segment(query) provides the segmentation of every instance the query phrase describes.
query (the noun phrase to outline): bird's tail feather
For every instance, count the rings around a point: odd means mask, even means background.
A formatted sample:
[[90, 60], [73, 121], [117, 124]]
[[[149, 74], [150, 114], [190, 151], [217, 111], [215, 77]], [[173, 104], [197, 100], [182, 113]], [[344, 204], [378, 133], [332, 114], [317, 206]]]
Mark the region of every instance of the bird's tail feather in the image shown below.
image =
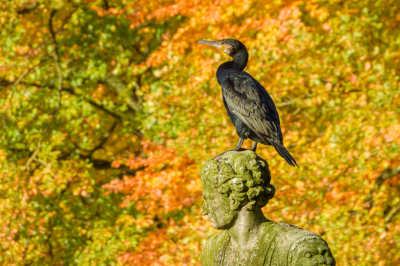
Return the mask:
[[292, 156], [288, 150], [282, 145], [281, 144], [277, 144], [273, 143], [273, 146], [281, 157], [285, 159], [288, 164], [294, 167], [297, 166], [299, 168], [296, 161]]

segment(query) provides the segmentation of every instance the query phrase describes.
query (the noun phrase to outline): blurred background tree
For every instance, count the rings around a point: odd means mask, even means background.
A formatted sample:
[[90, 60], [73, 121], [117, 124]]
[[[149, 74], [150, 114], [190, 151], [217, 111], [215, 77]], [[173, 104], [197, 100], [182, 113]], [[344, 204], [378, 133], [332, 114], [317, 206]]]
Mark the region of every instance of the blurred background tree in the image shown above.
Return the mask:
[[215, 77], [216, 67], [230, 58], [222, 53], [196, 44], [201, 39], [237, 38], [247, 45], [250, 56], [247, 71], [260, 81], [270, 93], [280, 112], [286, 145], [300, 165], [300, 169], [291, 168], [269, 147], [261, 146], [257, 152], [269, 162], [277, 195], [264, 210], [269, 219], [296, 225], [319, 234], [329, 242], [339, 265], [400, 265], [400, 61], [400, 2], [396, 0], [261, 1], [225, 0], [218, 1], [140, 0], [0, 0], [0, 248], [0, 265], [199, 265], [199, 255], [206, 238], [215, 233], [206, 217], [201, 216], [201, 188], [198, 171], [206, 159], [234, 147], [238, 138], [223, 107], [220, 89]]

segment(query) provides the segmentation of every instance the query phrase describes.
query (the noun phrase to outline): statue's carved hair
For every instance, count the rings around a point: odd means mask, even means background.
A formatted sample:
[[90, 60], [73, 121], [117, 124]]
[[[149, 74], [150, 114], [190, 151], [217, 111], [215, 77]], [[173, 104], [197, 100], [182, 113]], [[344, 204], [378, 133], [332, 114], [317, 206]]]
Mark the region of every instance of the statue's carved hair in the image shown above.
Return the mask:
[[210, 186], [216, 189], [221, 194], [238, 202], [242, 202], [249, 201], [246, 205], [247, 209], [252, 210], [256, 207], [263, 208], [275, 194], [275, 190], [274, 186], [270, 184], [271, 177], [267, 162], [253, 152], [251, 151], [246, 151], [242, 152], [228, 152], [214, 159], [207, 160], [205, 167], [201, 170], [203, 186]]

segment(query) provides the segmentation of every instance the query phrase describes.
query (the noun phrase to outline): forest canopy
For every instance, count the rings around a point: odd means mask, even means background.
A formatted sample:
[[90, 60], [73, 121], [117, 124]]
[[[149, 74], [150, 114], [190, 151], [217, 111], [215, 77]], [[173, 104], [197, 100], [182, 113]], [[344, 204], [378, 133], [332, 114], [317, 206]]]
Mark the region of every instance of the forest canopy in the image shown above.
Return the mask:
[[[238, 39], [247, 46], [250, 58], [246, 70], [265, 87], [274, 100], [280, 115], [285, 145], [297, 160], [299, 169], [288, 166], [272, 147], [260, 145], [257, 151], [269, 164], [276, 195], [263, 210], [268, 219], [295, 225], [320, 235], [328, 242], [339, 265], [381, 265], [394, 266], [400, 264], [400, 37], [400, 2], [396, 0], [307, 0], [221, 0], [217, 1], [179, 0], [0, 0], [0, 265], [200, 265], [199, 256], [206, 239], [216, 232], [207, 218], [202, 216], [201, 182], [198, 171], [207, 159], [234, 147], [238, 138], [224, 108], [215, 74], [218, 65], [231, 59], [226, 54], [199, 44], [198, 40]], [[253, 143], [248, 140], [243, 146], [250, 149]]]

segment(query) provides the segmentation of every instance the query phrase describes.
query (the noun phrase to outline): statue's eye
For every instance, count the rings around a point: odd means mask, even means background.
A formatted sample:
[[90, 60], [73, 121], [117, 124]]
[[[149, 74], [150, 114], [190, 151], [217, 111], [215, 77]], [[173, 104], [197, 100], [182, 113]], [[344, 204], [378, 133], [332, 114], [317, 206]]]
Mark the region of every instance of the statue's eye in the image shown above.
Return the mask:
[[307, 258], [311, 258], [313, 256], [309, 253], [306, 253], [305, 256]]
[[224, 44], [224, 42], [220, 43], [223, 44]]

